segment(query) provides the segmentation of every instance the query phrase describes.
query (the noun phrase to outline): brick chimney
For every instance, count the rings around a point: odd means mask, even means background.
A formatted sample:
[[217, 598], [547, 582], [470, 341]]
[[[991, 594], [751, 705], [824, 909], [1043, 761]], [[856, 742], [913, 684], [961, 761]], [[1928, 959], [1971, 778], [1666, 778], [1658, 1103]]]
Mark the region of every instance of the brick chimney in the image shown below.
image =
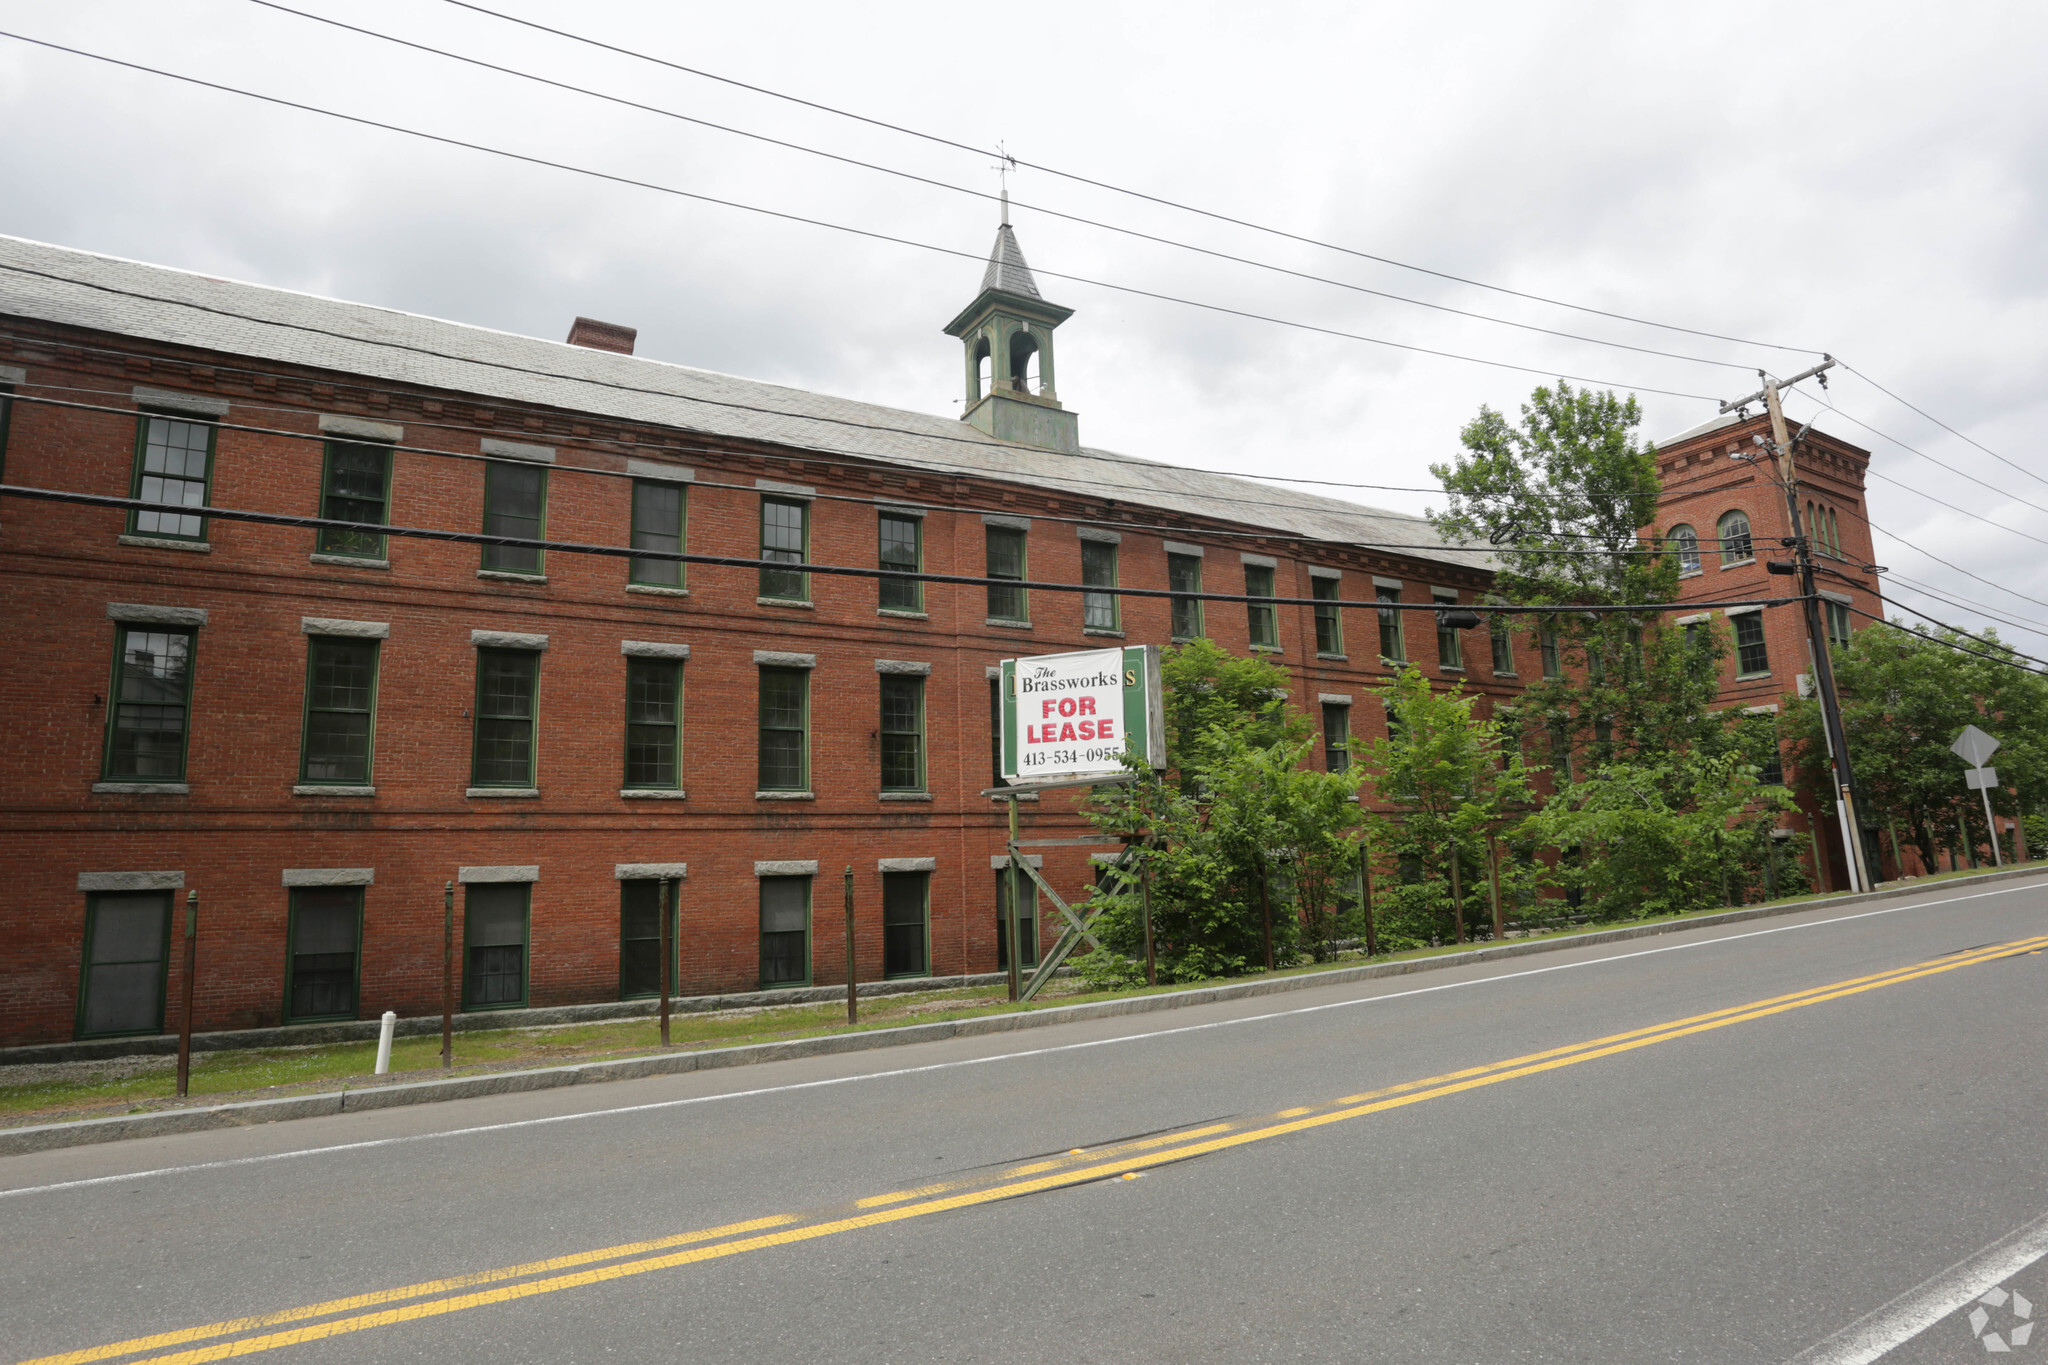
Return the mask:
[[637, 329], [577, 316], [567, 339], [567, 344], [628, 355], [633, 353], [637, 335]]

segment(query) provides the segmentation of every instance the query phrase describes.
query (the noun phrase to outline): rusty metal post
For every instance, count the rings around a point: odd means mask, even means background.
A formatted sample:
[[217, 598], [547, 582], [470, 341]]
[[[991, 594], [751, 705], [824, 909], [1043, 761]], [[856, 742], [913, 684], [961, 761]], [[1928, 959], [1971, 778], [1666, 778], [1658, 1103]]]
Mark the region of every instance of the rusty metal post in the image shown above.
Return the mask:
[[857, 988], [857, 960], [855, 936], [855, 896], [853, 867], [848, 864], [844, 873], [846, 982], [847, 998], [847, 1021], [850, 1026], [858, 1023]]
[[658, 975], [660, 992], [659, 1018], [660, 1042], [663, 1047], [669, 1046], [671, 1039], [670, 1011], [672, 950], [670, 881], [665, 877], [659, 880], [658, 907], [660, 918], [658, 937], [660, 960]]
[[1465, 927], [1463, 922], [1462, 897], [1460, 874], [1461, 852], [1454, 838], [1451, 845], [1450, 860], [1450, 878], [1456, 943], [1462, 946], [1465, 942]]
[[1147, 849], [1141, 852], [1141, 875], [1140, 879], [1141, 909], [1143, 924], [1146, 979], [1148, 986], [1157, 986], [1154, 936], [1151, 903], [1152, 868]]
[[1494, 927], [1494, 938], [1496, 942], [1504, 942], [1504, 924], [1501, 899], [1500, 884], [1498, 838], [1496, 834], [1489, 830], [1488, 839], [1489, 878]]
[[453, 883], [452, 879], [444, 884], [444, 951], [443, 956], [441, 1065], [445, 1070], [452, 1067], [453, 962], [454, 958], [454, 904]]
[[1372, 901], [1372, 875], [1370, 846], [1361, 838], [1360, 845], [1360, 854], [1362, 909], [1364, 925], [1365, 948], [1369, 958], [1378, 956], [1378, 948]]
[[182, 1099], [188, 1095], [192, 1025], [196, 979], [196, 925], [198, 910], [198, 894], [196, 889], [188, 891], [186, 913], [183, 964], [183, 993], [176, 1073], [176, 1095]]
[[1274, 958], [1272, 940], [1272, 924], [1269, 879], [1264, 858], [1262, 856], [1256, 861], [1260, 884], [1262, 915], [1262, 926], [1265, 970], [1270, 973], [1274, 968]]
[[1021, 996], [1020, 963], [1021, 940], [1018, 925], [1021, 902], [1021, 878], [1018, 866], [1019, 855], [1014, 847], [1019, 835], [1018, 802], [1014, 796], [1009, 799], [1009, 841], [1012, 846], [1006, 872], [1006, 883], [1009, 889], [1005, 921], [998, 929], [1005, 935], [1008, 963], [1008, 987], [1010, 1002], [1016, 1002]]

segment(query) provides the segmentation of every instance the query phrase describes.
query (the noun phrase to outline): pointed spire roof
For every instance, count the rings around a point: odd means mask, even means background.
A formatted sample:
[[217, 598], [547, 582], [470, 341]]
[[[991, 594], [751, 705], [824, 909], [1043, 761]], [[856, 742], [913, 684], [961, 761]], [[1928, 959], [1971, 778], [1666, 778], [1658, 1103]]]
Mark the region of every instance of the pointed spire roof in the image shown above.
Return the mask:
[[981, 285], [983, 291], [994, 289], [1032, 299], [1042, 299], [1041, 295], [1005, 213], [1005, 220], [999, 227]]

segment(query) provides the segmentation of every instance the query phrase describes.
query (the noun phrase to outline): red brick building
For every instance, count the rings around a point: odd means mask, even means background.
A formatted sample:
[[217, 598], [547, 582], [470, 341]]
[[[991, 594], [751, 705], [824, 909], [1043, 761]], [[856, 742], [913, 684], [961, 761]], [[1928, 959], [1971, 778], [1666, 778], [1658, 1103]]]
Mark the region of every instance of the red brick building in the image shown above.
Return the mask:
[[[977, 296], [944, 330], [964, 346], [965, 420], [880, 407], [635, 357], [631, 329], [579, 319], [563, 344], [0, 237], [0, 451], [7, 485], [273, 517], [274, 521], [0, 498], [0, 556], [10, 640], [0, 699], [15, 740], [0, 751], [0, 1046], [159, 1033], [178, 990], [172, 948], [184, 893], [202, 893], [201, 1031], [439, 1013], [444, 885], [455, 883], [462, 1009], [505, 1010], [632, 999], [654, 990], [658, 888], [677, 896], [676, 982], [683, 995], [844, 983], [843, 875], [853, 871], [859, 979], [993, 971], [1004, 813], [991, 798], [993, 667], [1003, 657], [1204, 635], [1287, 668], [1299, 706], [1324, 722], [1326, 763], [1385, 728], [1372, 688], [1401, 660], [1501, 699], [1542, 668], [1528, 637], [1439, 630], [1430, 607], [1476, 601], [1489, 580], [1484, 554], [1442, 544], [1423, 519], [1088, 448], [1056, 391], [1053, 334], [1069, 312], [1043, 300], [1006, 224]], [[1706, 540], [1725, 511], [1743, 510], [1760, 547], [1782, 515], [1727, 452], [1755, 423], [1687, 434], [1664, 455], [1675, 506]], [[1869, 558], [1859, 509], [1861, 453], [1823, 439], [1806, 466], [1840, 502], [1845, 572]], [[1730, 698], [1768, 705], [1803, 665], [1792, 615], [1766, 624], [1769, 675], [1731, 679]], [[1703, 600], [1757, 592], [1760, 567], [1706, 563], [1687, 587]], [[1091, 880], [1088, 849], [1047, 848], [1047, 878], [1078, 893]], [[1026, 807], [1034, 835], [1083, 833], [1066, 795]], [[833, 566], [997, 579], [968, 585], [832, 574]], [[1298, 604], [1203, 600], [1201, 594], [1306, 599]], [[678, 564], [676, 552], [740, 562]]]
[[[1792, 561], [1790, 520], [1767, 443], [1772, 430], [1767, 414], [1732, 413], [1670, 439], [1657, 448], [1662, 489], [1662, 533], [1678, 543], [1681, 566], [1680, 599], [1703, 609], [1678, 621], [1725, 621], [1730, 646], [1720, 693], [1726, 707], [1775, 712], [1786, 695], [1811, 695], [1812, 656], [1803, 613], [1795, 609], [1713, 608], [1716, 602], [1797, 594], [1797, 578], [1769, 573], [1768, 563]], [[1813, 428], [1796, 443], [1801, 519], [1813, 537], [1825, 625], [1831, 641], [1846, 643], [1853, 630], [1884, 614], [1863, 496], [1870, 453]], [[1816, 870], [1825, 889], [1844, 889], [1850, 884], [1839, 830], [1831, 819], [1814, 822], [1812, 810], [1801, 810], [1791, 824], [1815, 832]]]
[[[860, 978], [994, 970], [1002, 808], [991, 800], [991, 668], [1003, 657], [1201, 634], [1283, 664], [1335, 750], [1382, 725], [1367, 688], [1387, 676], [1383, 651], [1504, 696], [1516, 673], [1473, 631], [1444, 654], [1430, 613], [1199, 600], [1195, 593], [1471, 604], [1488, 575], [1415, 518], [1086, 448], [1054, 388], [1053, 331], [1066, 312], [1042, 300], [1006, 226], [979, 295], [947, 330], [962, 341], [970, 387], [967, 421], [884, 408], [636, 358], [630, 330], [580, 323], [567, 345], [0, 238], [0, 381], [12, 388], [3, 466], [7, 484], [228, 510], [551, 541], [546, 551], [14, 498], [0, 499], [0, 551], [11, 640], [0, 698], [16, 739], [0, 753], [1, 1045], [161, 1030], [177, 901], [201, 892], [200, 1030], [439, 1011], [443, 884], [455, 881], [465, 1009], [615, 1001], [653, 988], [656, 887], [679, 894], [678, 984], [684, 994], [843, 982], [842, 879], [853, 869]], [[561, 543], [1185, 593], [1185, 600], [902, 581], [571, 553]], [[1078, 892], [1089, 880], [1088, 849], [1047, 849], [1047, 877]], [[1057, 793], [1026, 817], [1040, 835], [1083, 830]]]

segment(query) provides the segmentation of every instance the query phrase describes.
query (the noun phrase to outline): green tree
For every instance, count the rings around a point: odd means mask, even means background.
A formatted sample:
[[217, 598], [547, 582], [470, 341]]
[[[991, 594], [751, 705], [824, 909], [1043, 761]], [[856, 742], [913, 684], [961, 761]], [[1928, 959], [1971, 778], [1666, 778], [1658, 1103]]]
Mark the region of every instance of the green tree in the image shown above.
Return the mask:
[[1640, 761], [1604, 765], [1580, 781], [1565, 784], [1518, 830], [1522, 835], [1555, 848], [1576, 850], [1578, 857], [1559, 859], [1549, 875], [1553, 883], [1578, 894], [1586, 911], [1598, 919], [1670, 913], [1740, 900], [1749, 880], [1747, 869], [1775, 856], [1768, 843], [1777, 813], [1793, 803], [1784, 787], [1760, 785], [1757, 767], [1732, 750], [1714, 754], [1694, 750], [1672, 754], [1661, 762]]
[[1499, 717], [1479, 718], [1462, 686], [1440, 691], [1411, 666], [1376, 691], [1387, 709], [1389, 733], [1367, 747], [1361, 767], [1371, 775], [1378, 798], [1394, 807], [1396, 814], [1373, 819], [1373, 846], [1391, 852], [1404, 868], [1403, 879], [1383, 897], [1392, 913], [1412, 927], [1400, 937], [1421, 938], [1420, 925], [1442, 925], [1462, 942], [1472, 902], [1472, 874], [1488, 834], [1498, 831], [1511, 813], [1531, 799], [1530, 776], [1518, 747], [1509, 742]]
[[[1981, 799], [1963, 787], [1964, 764], [1948, 747], [1966, 725], [1977, 724], [2003, 744], [1993, 760], [2003, 786], [1993, 793], [1993, 807], [2002, 816], [2037, 810], [2048, 796], [2048, 680], [2023, 668], [1994, 634], [1967, 636], [1945, 632], [1933, 640], [1887, 624], [1874, 622], [1831, 651], [1845, 730], [1866, 820], [1917, 846], [1926, 865], [1932, 868], [1939, 848], [1957, 848], [1958, 821], [1971, 830], [1972, 846], [1981, 825]], [[1833, 820], [1835, 804], [1818, 700], [1791, 700], [1781, 717], [1781, 730], [1797, 760], [1802, 783], [1824, 815]]]
[[[1287, 707], [1285, 672], [1261, 659], [1237, 659], [1205, 639], [1168, 652], [1163, 661], [1169, 768], [1164, 775], [1141, 770], [1131, 784], [1098, 789], [1085, 810], [1098, 827], [1121, 835], [1149, 834], [1154, 942], [1161, 979], [1171, 981], [1227, 976], [1296, 960], [1305, 936], [1319, 956], [1327, 952], [1329, 927], [1346, 869], [1357, 867], [1355, 844], [1363, 819], [1356, 800], [1358, 775], [1324, 773], [1304, 765], [1312, 744], [1307, 720]], [[1094, 900], [1104, 908], [1094, 930], [1107, 952], [1076, 960], [1077, 970], [1106, 980], [1129, 977], [1128, 960], [1142, 954], [1143, 932], [1136, 867], [1106, 877]]]

